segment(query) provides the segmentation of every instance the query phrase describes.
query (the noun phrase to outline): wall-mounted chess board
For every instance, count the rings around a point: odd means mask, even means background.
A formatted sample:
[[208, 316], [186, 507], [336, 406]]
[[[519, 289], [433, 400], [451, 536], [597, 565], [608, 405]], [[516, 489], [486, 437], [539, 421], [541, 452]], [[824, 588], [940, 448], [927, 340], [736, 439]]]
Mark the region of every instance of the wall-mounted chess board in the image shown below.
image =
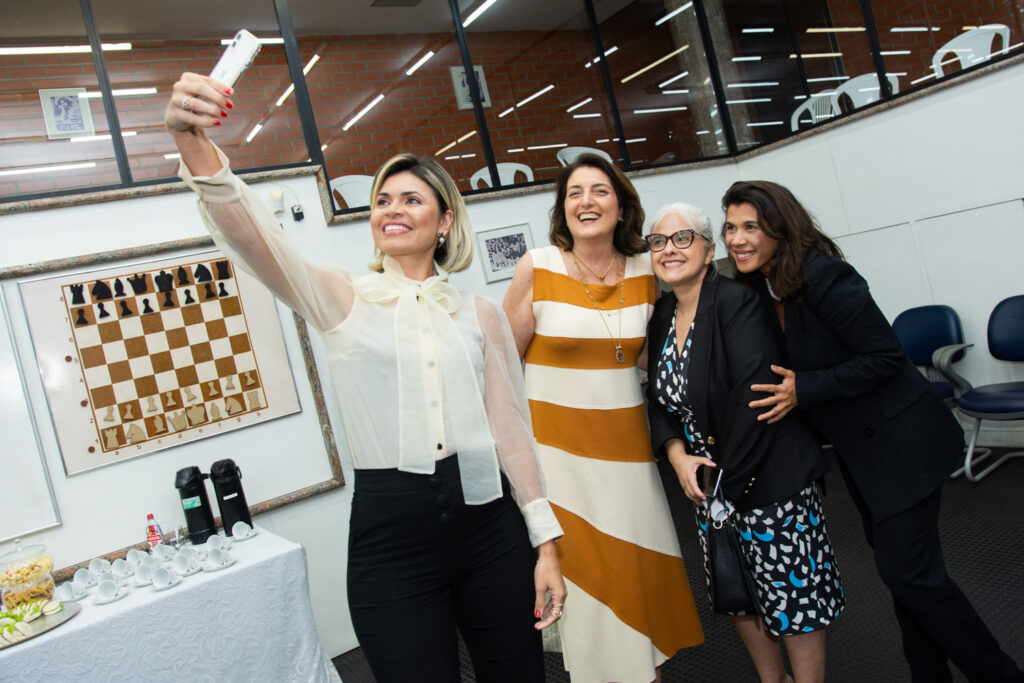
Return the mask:
[[299, 411], [299, 407], [273, 297], [262, 285], [235, 267], [217, 251], [187, 257], [148, 262], [127, 271], [124, 267], [23, 282], [20, 288], [66, 472], [72, 474]]

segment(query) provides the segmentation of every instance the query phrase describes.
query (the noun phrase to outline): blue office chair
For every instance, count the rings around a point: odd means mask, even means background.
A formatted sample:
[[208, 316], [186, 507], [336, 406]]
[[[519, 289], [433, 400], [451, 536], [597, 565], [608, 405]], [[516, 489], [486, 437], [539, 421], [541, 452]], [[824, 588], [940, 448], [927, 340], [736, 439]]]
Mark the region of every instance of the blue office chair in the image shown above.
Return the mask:
[[928, 305], [909, 309], [899, 314], [893, 322], [892, 327], [913, 364], [924, 368], [933, 389], [945, 402], [951, 408], [956, 405], [956, 400], [961, 393], [971, 388], [968, 382], [954, 372], [949, 372], [949, 366], [963, 357], [965, 350], [974, 344], [965, 344], [960, 320], [954, 309], [945, 305]]
[[[959, 396], [957, 405], [961, 413], [974, 419], [963, 468], [955, 472], [953, 476], [963, 472], [968, 480], [976, 483], [1010, 458], [1024, 457], [1024, 450], [1007, 453], [990, 463], [980, 472], [975, 473], [974, 467], [991, 455], [991, 449], [975, 447], [982, 420], [1008, 421], [1024, 419], [1024, 381], [1014, 381], [969, 388]], [[1007, 361], [1024, 361], [1024, 295], [1017, 295], [999, 302], [990, 315], [987, 333], [990, 353], [995, 358]]]

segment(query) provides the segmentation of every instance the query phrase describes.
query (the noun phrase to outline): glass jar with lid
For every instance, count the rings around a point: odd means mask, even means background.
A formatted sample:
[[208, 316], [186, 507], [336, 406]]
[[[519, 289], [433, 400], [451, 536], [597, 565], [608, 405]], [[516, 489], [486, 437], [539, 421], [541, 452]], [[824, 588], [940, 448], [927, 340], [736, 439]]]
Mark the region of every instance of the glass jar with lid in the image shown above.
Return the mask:
[[23, 546], [20, 538], [15, 540], [15, 550], [0, 556], [0, 601], [3, 609], [9, 610], [21, 604], [53, 597], [55, 585], [51, 572], [54, 565], [45, 545], [39, 544]]

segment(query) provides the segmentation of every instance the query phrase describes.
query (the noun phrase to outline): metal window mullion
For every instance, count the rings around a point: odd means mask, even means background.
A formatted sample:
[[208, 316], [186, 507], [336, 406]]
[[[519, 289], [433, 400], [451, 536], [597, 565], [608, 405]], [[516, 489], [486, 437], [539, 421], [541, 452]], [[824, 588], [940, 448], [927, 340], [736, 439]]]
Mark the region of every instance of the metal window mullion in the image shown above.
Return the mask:
[[891, 84], [886, 76], [885, 61], [881, 53], [882, 50], [870, 0], [859, 0], [866, 28], [879, 83], [881, 99], [889, 99], [893, 96]]
[[80, 0], [81, 11], [91, 49], [91, 53], [107, 121], [115, 158], [120, 176], [122, 185], [132, 185], [132, 178], [119, 120], [112, 93], [111, 85], [104, 56], [102, 52], [102, 44], [93, 14], [91, 0]]
[[487, 125], [486, 118], [483, 108], [481, 92], [476, 76], [457, 0], [449, 0], [450, 10], [461, 55], [467, 78], [476, 122], [492, 182], [491, 188], [501, 187], [497, 164]]
[[618, 138], [619, 149], [623, 159], [623, 165], [626, 170], [633, 168], [626, 142], [626, 137], [613, 87], [613, 83], [607, 65], [607, 61], [604, 57], [604, 51], [597, 20], [592, 0], [584, 0], [584, 3], [591, 29], [591, 33], [596, 55], [598, 57], [597, 64], [600, 71], [606, 94], [607, 100], [611, 110], [613, 127]]
[[733, 123], [726, 104], [726, 99], [723, 87], [709, 27], [702, 0], [694, 0], [693, 5], [704, 48], [705, 57], [723, 128], [730, 156], [737, 156], [738, 150]]
[[311, 162], [319, 165], [327, 172], [312, 106], [304, 74], [302, 61], [293, 27], [288, 0], [273, 0], [275, 11], [284, 45], [289, 74], [294, 89], [293, 93], [308, 154]]

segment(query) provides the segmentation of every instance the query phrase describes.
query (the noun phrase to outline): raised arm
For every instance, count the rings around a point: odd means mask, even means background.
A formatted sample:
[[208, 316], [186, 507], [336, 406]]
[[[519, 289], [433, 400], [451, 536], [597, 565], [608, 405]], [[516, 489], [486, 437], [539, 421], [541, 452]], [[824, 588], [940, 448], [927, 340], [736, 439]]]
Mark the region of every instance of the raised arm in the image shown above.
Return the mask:
[[523, 358], [534, 334], [535, 328], [535, 320], [533, 312], [533, 260], [531, 254], [527, 253], [518, 262], [510, 285], [503, 302], [503, 308], [511, 327], [519, 357]]
[[[217, 245], [231, 260], [261, 281], [279, 298], [322, 331], [333, 329], [344, 319], [351, 307], [354, 296], [351, 275], [339, 269], [311, 264], [305, 261], [286, 237], [278, 221], [260, 198], [230, 171], [228, 158], [207, 137], [205, 129], [219, 125], [232, 105], [225, 95], [228, 89], [217, 81], [197, 74], [185, 73], [175, 85], [165, 115], [165, 122], [181, 154], [180, 177], [198, 194], [200, 212]], [[187, 98], [187, 108], [182, 105]]]

